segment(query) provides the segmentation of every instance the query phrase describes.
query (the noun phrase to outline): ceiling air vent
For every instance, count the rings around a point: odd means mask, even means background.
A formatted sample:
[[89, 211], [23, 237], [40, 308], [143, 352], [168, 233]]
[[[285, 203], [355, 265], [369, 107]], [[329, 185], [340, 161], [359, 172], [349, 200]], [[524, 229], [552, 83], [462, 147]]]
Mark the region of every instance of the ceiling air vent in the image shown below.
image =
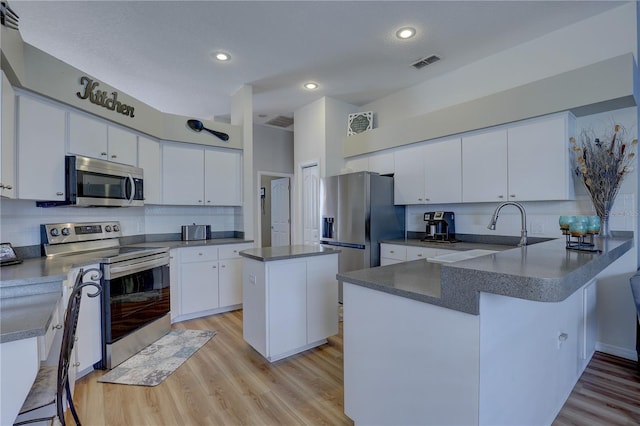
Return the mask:
[[264, 124], [283, 128], [287, 128], [293, 124], [293, 118], [288, 117], [284, 116], [278, 116], [266, 122], [267, 123]]
[[413, 64], [411, 65], [416, 69], [421, 69], [426, 66], [438, 61], [442, 58], [436, 55], [431, 55], [431, 56], [421, 59]]

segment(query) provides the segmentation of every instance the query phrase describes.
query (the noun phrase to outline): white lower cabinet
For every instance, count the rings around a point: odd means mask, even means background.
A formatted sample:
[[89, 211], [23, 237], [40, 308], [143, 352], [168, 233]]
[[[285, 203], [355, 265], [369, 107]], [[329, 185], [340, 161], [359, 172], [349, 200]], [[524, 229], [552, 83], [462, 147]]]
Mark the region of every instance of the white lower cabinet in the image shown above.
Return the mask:
[[171, 314], [172, 322], [180, 321], [227, 311], [240, 308], [242, 303], [242, 277], [240, 251], [252, 247], [251, 243], [225, 245], [188, 247], [171, 250], [172, 259], [171, 268], [172, 279], [171, 292]]
[[429, 258], [456, 252], [455, 250], [444, 249], [429, 247], [407, 246], [385, 243], [381, 243], [381, 266], [382, 266], [409, 261]]
[[325, 343], [327, 338], [338, 333], [338, 286], [336, 278], [338, 255], [332, 254], [263, 262], [247, 258], [242, 258], [244, 303], [243, 308], [243, 337], [249, 344], [268, 360], [272, 362]]
[[[92, 371], [95, 364], [102, 360], [101, 296], [89, 297], [88, 294], [92, 294], [96, 292], [97, 288], [93, 286], [88, 286], [83, 289], [83, 293], [76, 332], [76, 342], [74, 346], [75, 358], [72, 357], [70, 369], [75, 373], [78, 379]], [[78, 269], [73, 269], [68, 276], [68, 281], [69, 285], [73, 285]], [[83, 279], [83, 283], [92, 282], [100, 282], [91, 280], [91, 274], [87, 274]], [[91, 269], [99, 269], [99, 264], [83, 267], [86, 272]], [[65, 306], [60, 317], [64, 320], [64, 315], [66, 310]], [[62, 296], [67, 298], [70, 291]]]

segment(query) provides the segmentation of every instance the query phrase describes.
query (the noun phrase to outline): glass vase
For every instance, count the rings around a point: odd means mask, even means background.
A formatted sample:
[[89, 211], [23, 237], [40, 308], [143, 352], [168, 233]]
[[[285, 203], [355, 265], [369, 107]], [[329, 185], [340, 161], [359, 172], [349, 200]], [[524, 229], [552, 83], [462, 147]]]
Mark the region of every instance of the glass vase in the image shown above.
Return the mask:
[[609, 226], [609, 213], [608, 211], [603, 214], [604, 215], [599, 215], [600, 219], [600, 229], [599, 236], [605, 238], [612, 237], [611, 232]]

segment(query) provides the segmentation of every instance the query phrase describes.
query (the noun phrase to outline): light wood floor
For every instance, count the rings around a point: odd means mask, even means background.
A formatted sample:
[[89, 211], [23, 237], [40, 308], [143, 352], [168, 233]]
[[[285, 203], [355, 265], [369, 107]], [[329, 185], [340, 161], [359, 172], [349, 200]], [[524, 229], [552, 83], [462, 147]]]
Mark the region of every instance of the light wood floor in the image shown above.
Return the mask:
[[[105, 372], [94, 371], [77, 382], [74, 400], [83, 424], [88, 426], [103, 425], [353, 425], [352, 421], [344, 415], [343, 398], [342, 348], [342, 329], [339, 335], [331, 337], [328, 344], [272, 364], [266, 361], [242, 339], [242, 311], [227, 313], [175, 324], [174, 328], [215, 330], [218, 334], [161, 384], [155, 387], [130, 386], [98, 383], [97, 379]], [[634, 362], [596, 353], [553, 426], [578, 425], [640, 425], [640, 377]]]

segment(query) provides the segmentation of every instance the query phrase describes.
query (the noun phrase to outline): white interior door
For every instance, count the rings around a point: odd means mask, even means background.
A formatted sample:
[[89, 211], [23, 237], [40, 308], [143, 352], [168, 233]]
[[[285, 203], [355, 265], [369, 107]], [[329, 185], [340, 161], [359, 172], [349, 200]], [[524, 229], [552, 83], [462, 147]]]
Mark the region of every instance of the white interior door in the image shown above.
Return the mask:
[[320, 181], [318, 164], [302, 168], [303, 182], [302, 200], [303, 244], [315, 244], [319, 243], [319, 233], [318, 229], [319, 223], [319, 187]]
[[271, 243], [271, 247], [290, 245], [290, 197], [289, 178], [283, 178], [279, 179], [275, 179], [271, 181]]

